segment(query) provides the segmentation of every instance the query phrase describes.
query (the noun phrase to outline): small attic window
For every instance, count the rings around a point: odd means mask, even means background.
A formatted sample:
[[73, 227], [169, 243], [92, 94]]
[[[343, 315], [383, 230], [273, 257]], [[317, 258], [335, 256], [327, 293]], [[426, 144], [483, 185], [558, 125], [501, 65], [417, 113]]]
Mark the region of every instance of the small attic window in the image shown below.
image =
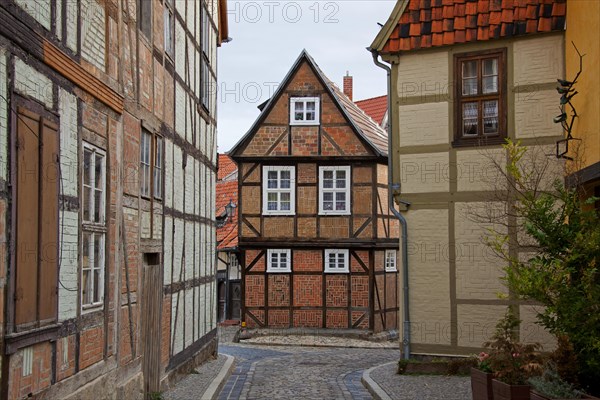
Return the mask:
[[319, 115], [320, 109], [319, 104], [321, 100], [317, 97], [292, 97], [290, 100], [290, 125], [319, 125]]

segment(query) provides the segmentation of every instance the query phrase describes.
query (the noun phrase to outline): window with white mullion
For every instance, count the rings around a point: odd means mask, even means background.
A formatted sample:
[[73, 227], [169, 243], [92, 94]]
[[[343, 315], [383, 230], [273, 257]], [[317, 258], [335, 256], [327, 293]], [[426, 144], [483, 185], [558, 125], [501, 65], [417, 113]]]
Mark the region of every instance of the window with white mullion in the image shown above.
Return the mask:
[[83, 143], [83, 168], [82, 181], [83, 199], [81, 245], [81, 308], [90, 308], [99, 306], [103, 303], [104, 287], [105, 255], [105, 244], [106, 228], [105, 219], [106, 165], [106, 156], [105, 152], [88, 143]]
[[150, 197], [150, 166], [150, 159], [151, 149], [152, 135], [146, 131], [142, 131], [140, 147], [141, 147], [141, 155], [140, 159], [141, 167], [141, 195], [145, 197]]
[[397, 272], [397, 251], [395, 250], [386, 250], [385, 255], [385, 271], [388, 272]]
[[100, 232], [88, 232], [84, 231], [82, 243], [82, 274], [81, 285], [82, 289], [81, 298], [81, 303], [84, 308], [101, 304], [103, 300], [104, 286], [104, 242], [105, 234]]
[[278, 272], [280, 273], [291, 272], [291, 249], [269, 249], [267, 252], [267, 272]]
[[325, 252], [325, 273], [345, 273], [349, 272], [349, 250], [326, 249]]
[[83, 193], [83, 222], [89, 224], [104, 224], [105, 183], [105, 153], [99, 149], [84, 143], [83, 172], [82, 181]]
[[350, 214], [350, 166], [342, 167], [320, 167], [319, 170], [320, 181], [319, 185], [320, 193], [319, 210], [320, 214], [328, 214], [345, 215]]
[[162, 199], [162, 171], [163, 139], [157, 136], [155, 139], [155, 147], [153, 168], [154, 192], [154, 197], [158, 199]]
[[295, 212], [295, 167], [287, 167], [265, 166], [263, 169], [263, 214], [286, 215], [293, 215]]
[[319, 97], [292, 97], [290, 100], [290, 125], [319, 125], [319, 107], [320, 101]]

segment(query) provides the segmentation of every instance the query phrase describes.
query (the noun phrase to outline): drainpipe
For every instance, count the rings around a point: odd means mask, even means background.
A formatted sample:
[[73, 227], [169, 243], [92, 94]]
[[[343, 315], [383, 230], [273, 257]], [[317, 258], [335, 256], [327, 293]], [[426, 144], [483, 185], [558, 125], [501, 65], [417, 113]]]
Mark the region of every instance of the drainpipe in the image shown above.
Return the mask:
[[[402, 233], [402, 259], [403, 281], [403, 338], [402, 342], [403, 348], [403, 359], [410, 359], [410, 344], [411, 340], [410, 333], [409, 300], [408, 265], [408, 243], [407, 222], [405, 218], [396, 208], [394, 202], [394, 190], [400, 190], [400, 184], [394, 185], [392, 182], [392, 159], [391, 155], [392, 149], [392, 126], [391, 89], [391, 68], [387, 65], [379, 61], [377, 51], [372, 49], [368, 49], [372, 53], [374, 64], [387, 72], [388, 112], [388, 124], [387, 128], [388, 138], [388, 206], [392, 213], [400, 222]], [[408, 207], [410, 203], [400, 200], [400, 202]]]

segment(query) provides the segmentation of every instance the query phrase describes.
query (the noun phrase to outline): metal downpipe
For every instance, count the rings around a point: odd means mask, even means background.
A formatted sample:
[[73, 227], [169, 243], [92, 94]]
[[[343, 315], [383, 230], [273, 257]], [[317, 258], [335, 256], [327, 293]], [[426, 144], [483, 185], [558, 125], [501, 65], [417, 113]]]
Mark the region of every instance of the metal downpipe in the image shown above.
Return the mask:
[[[411, 336], [410, 327], [409, 304], [408, 264], [408, 241], [407, 222], [404, 216], [395, 207], [393, 194], [395, 189], [400, 189], [399, 184], [397, 188], [392, 185], [392, 159], [391, 155], [392, 149], [392, 130], [391, 88], [391, 68], [387, 65], [379, 61], [376, 50], [368, 49], [372, 53], [374, 64], [379, 67], [385, 70], [387, 74], [387, 81], [388, 103], [387, 107], [388, 113], [388, 124], [387, 128], [388, 138], [388, 207], [399, 221], [401, 226], [402, 234], [402, 259], [403, 281], [403, 337], [402, 341], [403, 349], [402, 353], [404, 359], [410, 359], [410, 350]], [[408, 205], [411, 203], [404, 203]]]

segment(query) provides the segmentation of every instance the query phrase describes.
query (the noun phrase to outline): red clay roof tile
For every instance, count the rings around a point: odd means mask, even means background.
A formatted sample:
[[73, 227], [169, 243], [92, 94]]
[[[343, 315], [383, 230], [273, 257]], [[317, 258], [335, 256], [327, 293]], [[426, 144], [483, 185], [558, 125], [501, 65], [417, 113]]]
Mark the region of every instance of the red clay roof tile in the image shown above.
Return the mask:
[[566, 17], [566, 0], [408, 0], [409, 4], [382, 51], [387, 52], [405, 51], [472, 41], [498, 39], [511, 36], [564, 30]]
[[387, 95], [377, 97], [356, 101], [355, 100], [355, 104], [361, 109], [378, 124], [381, 125], [386, 112], [387, 112]]

